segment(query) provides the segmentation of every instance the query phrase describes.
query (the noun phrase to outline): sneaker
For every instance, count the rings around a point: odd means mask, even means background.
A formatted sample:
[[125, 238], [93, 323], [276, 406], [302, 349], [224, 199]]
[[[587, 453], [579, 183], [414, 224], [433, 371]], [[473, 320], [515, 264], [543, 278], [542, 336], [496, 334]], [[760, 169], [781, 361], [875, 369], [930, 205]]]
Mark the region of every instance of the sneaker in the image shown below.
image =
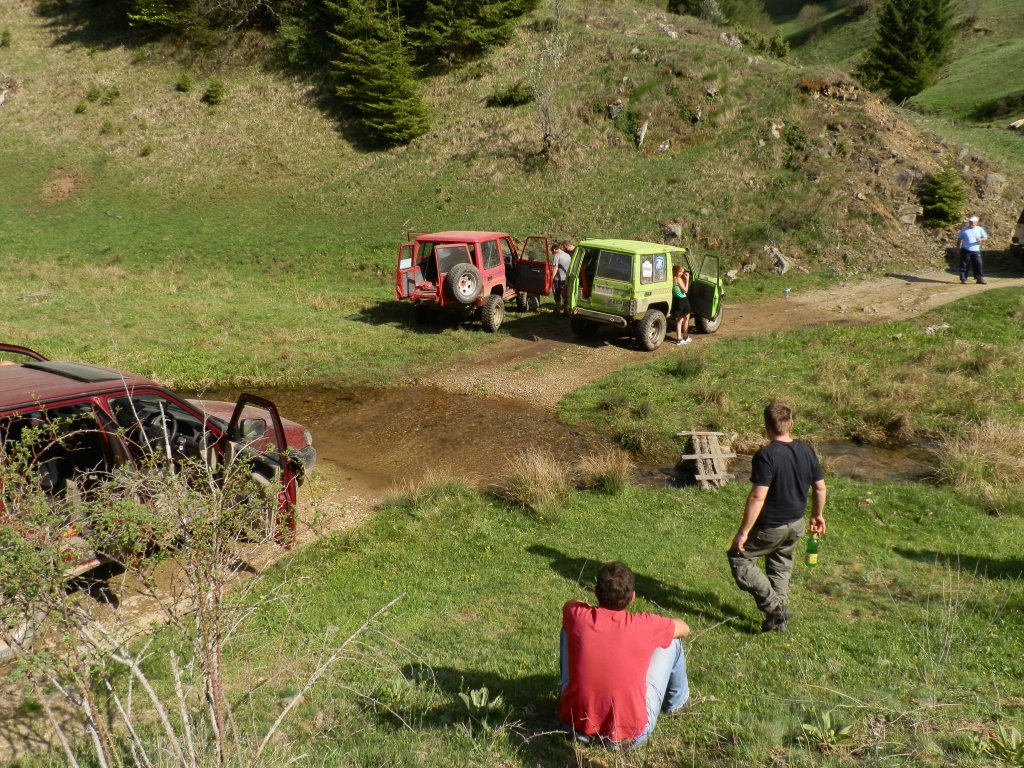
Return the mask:
[[683, 339], [678, 339], [673, 343], [677, 346], [681, 346], [685, 343]]
[[692, 343], [692, 339], [688, 337], [678, 340], [677, 341], [677, 345], [684, 345]]
[[962, 279], [960, 280], [961, 284], [967, 284], [968, 282], [968, 280], [964, 279]]
[[983, 279], [977, 279], [976, 282], [976, 284], [986, 284], [986, 281]]

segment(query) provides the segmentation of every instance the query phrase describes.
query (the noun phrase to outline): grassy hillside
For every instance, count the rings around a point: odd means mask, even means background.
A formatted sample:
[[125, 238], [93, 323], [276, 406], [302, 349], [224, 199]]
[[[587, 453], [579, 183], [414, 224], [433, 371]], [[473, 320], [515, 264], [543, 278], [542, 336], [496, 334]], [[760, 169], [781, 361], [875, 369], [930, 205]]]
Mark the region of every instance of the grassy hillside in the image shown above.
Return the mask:
[[[1005, 131], [1005, 126], [1013, 120], [1024, 116], [1024, 83], [1020, 76], [1020, 62], [1024, 60], [1024, 6], [1014, 0], [962, 0], [953, 4], [958, 30], [949, 62], [935, 84], [910, 100], [907, 105], [912, 112], [902, 116], [917, 126], [955, 143], [968, 146], [1019, 177], [1024, 171], [1024, 139]], [[864, 51], [874, 40], [875, 14], [857, 16], [849, 13], [845, 3], [834, 0], [814, 4], [796, 0], [769, 0], [766, 4], [781, 32], [792, 45], [794, 60], [813, 66], [833, 66], [851, 71], [862, 61]], [[820, 7], [820, 12], [800, 14], [808, 6]], [[1021, 203], [1020, 187], [1014, 193], [1016, 202]], [[930, 119], [918, 118], [913, 112], [926, 113]]]
[[[40, 17], [29, 0], [12, 0], [1, 24], [10, 34], [10, 47], [0, 48], [0, 68], [11, 87], [0, 113], [0, 162], [5, 170], [0, 219], [6, 237], [0, 299], [19, 310], [0, 321], [1, 335], [48, 351], [149, 371], [182, 385], [293, 382], [303, 380], [385, 381], [424, 360], [469, 350], [486, 341], [479, 333], [409, 334], [407, 313], [390, 302], [394, 253], [405, 229], [480, 228], [575, 237], [612, 235], [659, 240], [661, 221], [682, 219], [691, 246], [721, 255], [726, 269], [752, 263], [759, 269], [730, 292], [736, 300], [770, 279], [764, 248], [773, 243], [803, 268], [838, 278], [881, 267], [888, 262], [923, 263], [939, 258], [946, 239], [896, 224], [896, 210], [914, 197], [894, 181], [901, 171], [930, 172], [954, 149], [924, 140], [863, 92], [853, 101], [819, 97], [817, 89], [838, 77], [737, 51], [720, 42], [720, 30], [644, 3], [560, 4], [568, 54], [556, 70], [544, 53], [552, 26], [547, 5], [525, 22], [512, 45], [467, 68], [423, 83], [433, 111], [433, 132], [406, 148], [370, 154], [349, 141], [348, 127], [324, 116], [316, 89], [265, 66], [267, 45], [258, 36], [241, 37], [231, 48], [199, 53], [138, 41], [123, 44], [80, 16]], [[561, 148], [555, 164], [540, 163], [541, 134], [535, 105], [506, 109], [484, 107], [487, 96], [538, 73], [552, 84]], [[1013, 207], [990, 199], [979, 205], [988, 221], [1009, 220]], [[210, 108], [200, 98], [211, 78], [225, 83], [225, 102]], [[637, 150], [632, 131], [647, 120], [645, 144]], [[615, 120], [606, 119], [607, 106], [620, 99], [624, 108]], [[175, 89], [183, 73], [195, 82], [190, 93]], [[973, 178], [983, 179], [987, 165], [973, 164]], [[104, 7], [81, 2], [80, 15]]]

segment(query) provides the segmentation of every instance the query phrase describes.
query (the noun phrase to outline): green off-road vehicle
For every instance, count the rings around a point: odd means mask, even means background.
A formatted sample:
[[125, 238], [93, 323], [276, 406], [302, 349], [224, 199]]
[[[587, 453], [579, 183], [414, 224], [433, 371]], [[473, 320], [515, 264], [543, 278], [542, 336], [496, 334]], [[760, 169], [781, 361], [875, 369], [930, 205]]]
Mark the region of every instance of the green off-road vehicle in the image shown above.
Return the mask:
[[687, 249], [648, 242], [606, 239], [591, 239], [579, 243], [573, 255], [568, 278], [568, 292], [572, 329], [580, 337], [594, 336], [602, 325], [608, 325], [632, 332], [643, 349], [650, 351], [657, 349], [665, 339], [672, 300], [672, 266], [682, 260], [691, 275], [689, 298], [692, 310], [692, 323], [700, 333], [714, 333], [722, 323], [722, 298], [724, 294], [717, 256], [706, 256], [696, 265]]

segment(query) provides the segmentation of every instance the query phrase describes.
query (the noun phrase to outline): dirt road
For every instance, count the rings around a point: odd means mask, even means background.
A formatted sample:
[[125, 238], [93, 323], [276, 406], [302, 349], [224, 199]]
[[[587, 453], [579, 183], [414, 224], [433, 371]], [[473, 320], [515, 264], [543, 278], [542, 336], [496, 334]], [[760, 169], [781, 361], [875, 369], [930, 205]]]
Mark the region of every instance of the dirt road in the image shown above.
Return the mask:
[[[961, 284], [956, 275], [940, 269], [911, 275], [895, 274], [838, 285], [828, 289], [783, 295], [780, 280], [779, 296], [736, 306], [726, 304], [724, 321], [719, 332], [712, 336], [694, 335], [695, 345], [681, 350], [665, 344], [655, 354], [687, 354], [691, 349], [723, 339], [787, 329], [834, 323], [858, 325], [913, 317], [967, 295], [994, 288], [1012, 286], [1024, 287], [1024, 269], [1013, 273], [992, 272], [985, 285]], [[629, 363], [649, 359], [649, 353], [636, 350], [624, 339], [599, 338], [596, 342], [582, 342], [571, 333], [566, 320], [545, 339], [504, 338], [473, 359], [416, 383], [431, 385], [450, 392], [523, 400], [552, 409], [570, 392]]]

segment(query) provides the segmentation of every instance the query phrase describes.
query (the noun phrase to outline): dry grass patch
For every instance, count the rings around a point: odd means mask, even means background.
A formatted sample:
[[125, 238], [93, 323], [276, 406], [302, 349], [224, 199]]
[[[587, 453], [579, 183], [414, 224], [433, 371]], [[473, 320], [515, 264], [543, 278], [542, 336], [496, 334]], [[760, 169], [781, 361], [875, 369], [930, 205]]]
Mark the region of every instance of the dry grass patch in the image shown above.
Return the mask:
[[530, 449], [509, 459], [507, 475], [503, 483], [498, 489], [498, 495], [507, 501], [526, 510], [539, 515], [550, 513], [555, 505], [567, 498], [573, 488], [571, 469], [567, 464], [552, 453], [542, 449]]
[[578, 481], [581, 487], [599, 490], [610, 495], [620, 494], [629, 485], [634, 464], [623, 450], [607, 449], [607, 450], [586, 455], [578, 460], [575, 468]]
[[1024, 501], [1021, 497], [1021, 486], [1024, 475], [1024, 424], [986, 421], [971, 426], [960, 436], [948, 439], [939, 452], [939, 476], [944, 482], [978, 496], [986, 508], [994, 512], [1024, 512]]

